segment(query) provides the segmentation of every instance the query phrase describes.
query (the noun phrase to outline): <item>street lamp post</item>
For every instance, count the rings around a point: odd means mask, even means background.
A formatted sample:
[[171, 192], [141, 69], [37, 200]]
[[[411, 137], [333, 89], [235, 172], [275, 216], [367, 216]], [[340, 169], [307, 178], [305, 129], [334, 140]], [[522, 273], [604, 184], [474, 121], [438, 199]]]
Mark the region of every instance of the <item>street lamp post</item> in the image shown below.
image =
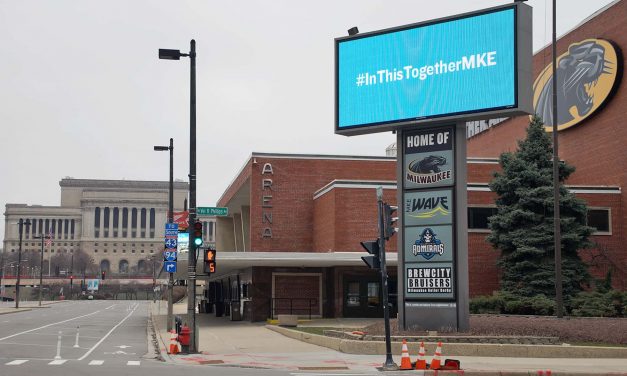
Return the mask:
[[[196, 59], [195, 40], [190, 40], [190, 52], [187, 54], [182, 53], [178, 50], [163, 49], [159, 49], [159, 58], [167, 60], [180, 60], [181, 56], [190, 57], [190, 156], [189, 179], [189, 224], [188, 229], [191, 239], [193, 235], [193, 224], [196, 218]], [[197, 352], [198, 343], [195, 311], [196, 289], [196, 245], [190, 241], [188, 275], [188, 318], [191, 327], [190, 344], [190, 352], [194, 353]]]
[[42, 304], [42, 300], [43, 278], [43, 272], [44, 250], [44, 239], [48, 239], [52, 238], [48, 235], [44, 235], [41, 232], [39, 236], [32, 237], [35, 239], [40, 239], [41, 241], [40, 265], [39, 275], [40, 279], [39, 286], [39, 306], [43, 305]]
[[[173, 138], [170, 138], [170, 142], [169, 146], [154, 146], [154, 151], [169, 151], [170, 158], [169, 179], [169, 188], [168, 211], [168, 223], [173, 223], [173, 184], [173, 152], [174, 148], [173, 143]], [[173, 288], [174, 280], [173, 273], [168, 273], [168, 293], [167, 316], [167, 331], [170, 332], [173, 327]], [[154, 268], [154, 259], [153, 261], [153, 270]], [[153, 274], [154, 276], [154, 269]]]
[[21, 272], [21, 266], [22, 258], [21, 260], [22, 252], [22, 247], [23, 227], [26, 226], [30, 226], [30, 220], [27, 218], [25, 222], [21, 217], [18, 222], [19, 241], [18, 254], [17, 273], [16, 290], [15, 309], [19, 308], [19, 293], [21, 280], [20, 276]]

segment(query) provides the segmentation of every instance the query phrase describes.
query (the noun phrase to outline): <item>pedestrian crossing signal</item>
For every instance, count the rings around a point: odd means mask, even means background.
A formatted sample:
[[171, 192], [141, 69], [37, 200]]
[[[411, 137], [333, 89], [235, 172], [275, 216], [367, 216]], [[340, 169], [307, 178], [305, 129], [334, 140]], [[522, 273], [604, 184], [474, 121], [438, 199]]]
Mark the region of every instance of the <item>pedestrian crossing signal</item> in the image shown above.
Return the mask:
[[215, 249], [209, 248], [208, 248], [204, 250], [204, 272], [208, 274], [215, 273], [216, 269], [216, 253]]

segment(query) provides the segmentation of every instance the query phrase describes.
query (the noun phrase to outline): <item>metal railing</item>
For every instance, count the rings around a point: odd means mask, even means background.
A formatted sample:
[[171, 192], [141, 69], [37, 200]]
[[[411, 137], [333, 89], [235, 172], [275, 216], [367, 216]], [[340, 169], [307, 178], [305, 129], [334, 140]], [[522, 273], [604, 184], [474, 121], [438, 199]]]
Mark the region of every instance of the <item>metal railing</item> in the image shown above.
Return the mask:
[[313, 309], [316, 313], [314, 314], [320, 314], [318, 300], [317, 298], [270, 298], [270, 314], [271, 319], [275, 319], [278, 314], [288, 314], [307, 315], [310, 320], [311, 318]]

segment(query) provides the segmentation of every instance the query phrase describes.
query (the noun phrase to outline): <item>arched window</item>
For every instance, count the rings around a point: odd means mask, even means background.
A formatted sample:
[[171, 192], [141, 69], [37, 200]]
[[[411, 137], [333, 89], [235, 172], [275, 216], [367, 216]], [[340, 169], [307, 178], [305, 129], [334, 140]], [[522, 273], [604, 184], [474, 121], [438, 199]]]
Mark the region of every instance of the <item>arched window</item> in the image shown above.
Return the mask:
[[129, 264], [127, 260], [123, 259], [119, 261], [119, 273], [121, 274], [125, 274], [129, 272]]
[[109, 260], [105, 259], [103, 259], [100, 263], [100, 271], [110, 272], [110, 264]]

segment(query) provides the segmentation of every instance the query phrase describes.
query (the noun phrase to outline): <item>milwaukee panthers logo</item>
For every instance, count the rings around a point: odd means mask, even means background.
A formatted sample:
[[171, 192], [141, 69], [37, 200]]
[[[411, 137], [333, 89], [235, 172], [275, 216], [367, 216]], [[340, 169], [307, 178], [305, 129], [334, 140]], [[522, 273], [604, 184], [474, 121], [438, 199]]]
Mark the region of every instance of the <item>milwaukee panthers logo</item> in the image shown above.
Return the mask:
[[412, 161], [408, 166], [407, 176], [406, 177], [408, 181], [419, 184], [429, 184], [452, 178], [451, 177], [451, 169], [445, 170], [441, 168], [447, 164], [447, 160], [445, 157], [436, 155], [431, 155], [424, 158]]
[[437, 239], [436, 235], [431, 228], [425, 228], [417, 239], [412, 247], [412, 253], [416, 256], [420, 255], [421, 256], [428, 260], [432, 258], [436, 255], [442, 255], [445, 250], [445, 246], [440, 239]]
[[[557, 78], [557, 114], [558, 130], [566, 129], [582, 121], [594, 113], [610, 95], [617, 82], [617, 74], [619, 70], [617, 53], [613, 45], [604, 40], [596, 39], [589, 39], [569, 46], [568, 52], [559, 57], [556, 70]], [[552, 106], [553, 87], [552, 66], [550, 65], [543, 70], [534, 83], [534, 111], [544, 120], [546, 131], [551, 131], [553, 119]]]

